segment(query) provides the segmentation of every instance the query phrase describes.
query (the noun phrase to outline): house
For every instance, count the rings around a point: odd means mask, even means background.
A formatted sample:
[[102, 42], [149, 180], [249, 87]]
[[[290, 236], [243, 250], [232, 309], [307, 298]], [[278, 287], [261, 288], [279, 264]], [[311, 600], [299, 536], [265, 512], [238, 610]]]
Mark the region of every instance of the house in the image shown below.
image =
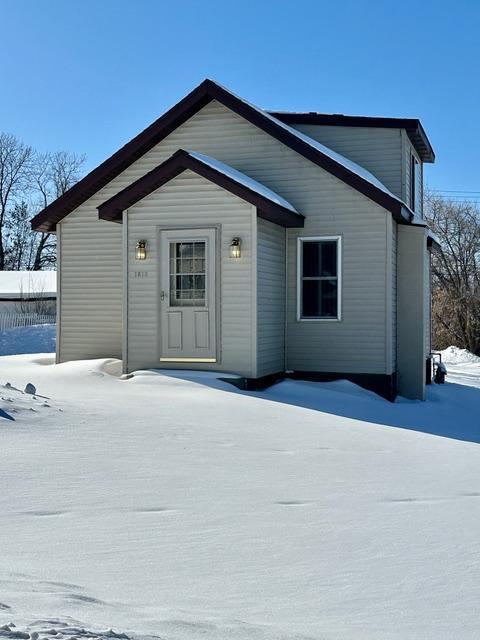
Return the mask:
[[418, 119], [356, 117], [315, 113], [270, 112], [257, 108], [211, 80], [207, 80], [33, 219], [33, 230], [57, 233], [59, 266], [57, 361], [105, 357], [121, 357], [125, 373], [140, 368], [186, 368], [238, 373], [248, 385], [264, 385], [284, 374], [321, 380], [345, 377], [392, 398], [398, 391], [409, 398], [424, 398], [426, 362], [430, 352], [430, 252], [436, 245], [422, 214], [422, 163], [434, 161], [434, 152]]
[[0, 271], [0, 314], [13, 314], [21, 312], [43, 313], [55, 313], [56, 301], [56, 281], [57, 275], [55, 271]]

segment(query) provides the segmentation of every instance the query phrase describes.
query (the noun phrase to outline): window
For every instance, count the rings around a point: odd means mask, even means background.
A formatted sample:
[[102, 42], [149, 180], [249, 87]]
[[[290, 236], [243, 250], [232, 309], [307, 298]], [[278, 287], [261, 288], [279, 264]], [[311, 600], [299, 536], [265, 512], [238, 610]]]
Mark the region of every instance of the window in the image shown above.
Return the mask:
[[341, 241], [339, 236], [327, 237], [298, 238], [298, 271], [297, 294], [297, 320], [340, 320], [340, 287]]
[[172, 242], [170, 245], [170, 306], [205, 306], [205, 279], [206, 275], [205, 262], [205, 251], [206, 243], [202, 241], [196, 242]]
[[420, 203], [419, 201], [419, 196], [421, 192], [421, 182], [420, 165], [415, 156], [411, 153], [410, 170], [410, 207], [414, 212]]

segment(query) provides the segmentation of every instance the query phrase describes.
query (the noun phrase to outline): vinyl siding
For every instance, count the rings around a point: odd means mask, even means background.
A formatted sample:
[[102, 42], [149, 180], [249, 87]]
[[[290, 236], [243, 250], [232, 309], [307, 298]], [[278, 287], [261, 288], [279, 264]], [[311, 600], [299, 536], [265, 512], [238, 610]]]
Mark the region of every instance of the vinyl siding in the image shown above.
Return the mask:
[[419, 164], [420, 170], [420, 184], [416, 184], [415, 205], [415, 212], [421, 217], [423, 217], [423, 163], [405, 131], [402, 131], [402, 163], [404, 178], [403, 190], [401, 197], [410, 207], [411, 173], [411, 156], [413, 155]]
[[[339, 193], [337, 198], [332, 195], [329, 207], [330, 216], [320, 216], [310, 219], [303, 230], [288, 230], [288, 332], [287, 345], [289, 369], [308, 371], [363, 373], [388, 373], [386, 358], [386, 316], [387, 312], [385, 267], [387, 258], [387, 218], [382, 209], [371, 206], [351, 203], [342, 200]], [[297, 304], [297, 237], [319, 236], [342, 235], [342, 296], [341, 321], [296, 321]]]
[[[217, 255], [221, 258], [218, 272], [221, 280], [216, 282], [219, 307], [217, 342], [219, 361], [213, 364], [188, 364], [189, 368], [210, 369], [235, 372], [248, 377], [255, 377], [254, 323], [255, 303], [253, 295], [253, 264], [254, 256], [252, 234], [257, 212], [251, 205], [191, 172], [187, 170], [128, 210], [128, 371], [143, 368], [176, 368], [175, 363], [159, 363], [161, 345], [160, 338], [162, 328], [159, 304], [160, 276], [159, 245], [160, 227], [178, 228], [192, 226], [218, 227], [217, 238]], [[147, 259], [141, 263], [133, 259], [136, 241], [146, 239], [148, 248]], [[237, 235], [242, 238], [242, 254], [240, 259], [230, 259], [229, 252], [230, 240]], [[140, 270], [142, 277], [135, 277]]]
[[299, 125], [294, 126], [299, 130], [360, 165], [368, 170], [387, 186], [395, 195], [402, 197], [402, 138], [402, 129], [315, 125]]
[[398, 270], [397, 288], [398, 296], [397, 329], [398, 333], [398, 379], [399, 393], [409, 398], [418, 399], [425, 399], [425, 335], [426, 315], [425, 256], [427, 252], [426, 245], [426, 231], [424, 227], [417, 226], [399, 225], [398, 230], [397, 260]]
[[284, 371], [285, 365], [285, 229], [265, 220], [259, 218], [257, 224], [257, 294], [258, 298], [257, 309], [257, 376], [261, 376]]
[[425, 250], [425, 266], [424, 277], [425, 295], [424, 299], [425, 309], [425, 357], [429, 356], [432, 349], [431, 338], [431, 254], [429, 250]]
[[61, 237], [60, 271], [59, 278], [59, 344], [57, 345], [58, 361], [105, 357], [121, 357], [122, 317], [122, 266], [121, 225], [99, 221], [97, 211], [87, 204], [79, 208], [62, 221], [57, 227], [57, 232]]
[[[62, 358], [119, 355], [121, 350], [122, 300], [121, 254], [122, 250], [121, 225], [97, 220], [96, 206], [165, 160], [180, 148], [196, 150], [219, 159], [263, 183], [287, 199], [306, 217], [304, 230], [289, 230], [288, 317], [288, 368], [377, 373], [385, 373], [386, 305], [385, 278], [386, 242], [386, 216], [391, 215], [378, 205], [218, 103], [213, 101], [168, 136], [63, 221], [67, 240], [62, 252], [62, 268], [69, 272], [62, 297]], [[309, 235], [343, 235], [343, 317], [340, 323], [297, 323], [296, 318], [296, 236]], [[204, 218], [197, 213], [194, 218], [203, 222]]]
[[391, 255], [391, 262], [392, 266], [391, 273], [391, 324], [392, 356], [392, 372], [396, 372], [397, 362], [397, 253], [398, 231], [398, 224], [394, 221], [392, 221], [392, 232]]

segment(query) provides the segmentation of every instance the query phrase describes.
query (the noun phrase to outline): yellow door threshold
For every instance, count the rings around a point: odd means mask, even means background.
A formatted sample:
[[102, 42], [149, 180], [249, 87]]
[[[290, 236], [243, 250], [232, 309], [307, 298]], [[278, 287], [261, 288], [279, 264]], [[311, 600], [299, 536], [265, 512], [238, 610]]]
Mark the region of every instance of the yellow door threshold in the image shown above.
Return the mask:
[[175, 358], [161, 357], [160, 362], [183, 363], [214, 363], [217, 361], [216, 358]]

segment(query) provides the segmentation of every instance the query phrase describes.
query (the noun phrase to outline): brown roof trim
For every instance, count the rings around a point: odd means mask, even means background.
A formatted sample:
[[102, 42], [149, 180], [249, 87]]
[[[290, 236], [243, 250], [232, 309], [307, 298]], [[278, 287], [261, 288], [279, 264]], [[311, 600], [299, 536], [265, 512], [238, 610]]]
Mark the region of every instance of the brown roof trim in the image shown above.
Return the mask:
[[59, 198], [34, 217], [31, 222], [32, 228], [37, 231], [54, 231], [56, 224], [72, 211], [79, 206], [169, 134], [212, 100], [216, 100], [301, 155], [330, 173], [391, 212], [398, 221], [405, 221], [402, 212], [404, 205], [396, 198], [326, 154], [291, 131], [273, 117], [249, 104], [211, 80], [206, 79], [195, 89], [151, 125], [86, 176]]
[[186, 151], [181, 149], [174, 153], [170, 158], [99, 206], [99, 218], [110, 221], [122, 222], [122, 212], [130, 207], [143, 198], [159, 188], [184, 171], [188, 169], [214, 183], [255, 206], [260, 217], [284, 227], [304, 227], [304, 216], [300, 215], [259, 193], [253, 190]]
[[416, 118], [403, 118], [368, 116], [353, 116], [341, 114], [325, 114], [317, 112], [296, 112], [268, 111], [268, 113], [286, 124], [292, 125], [299, 124], [306, 124], [332, 126], [367, 127], [378, 128], [396, 128], [405, 129], [414, 146], [419, 154], [423, 162], [430, 163], [435, 163], [435, 153], [420, 120]]

